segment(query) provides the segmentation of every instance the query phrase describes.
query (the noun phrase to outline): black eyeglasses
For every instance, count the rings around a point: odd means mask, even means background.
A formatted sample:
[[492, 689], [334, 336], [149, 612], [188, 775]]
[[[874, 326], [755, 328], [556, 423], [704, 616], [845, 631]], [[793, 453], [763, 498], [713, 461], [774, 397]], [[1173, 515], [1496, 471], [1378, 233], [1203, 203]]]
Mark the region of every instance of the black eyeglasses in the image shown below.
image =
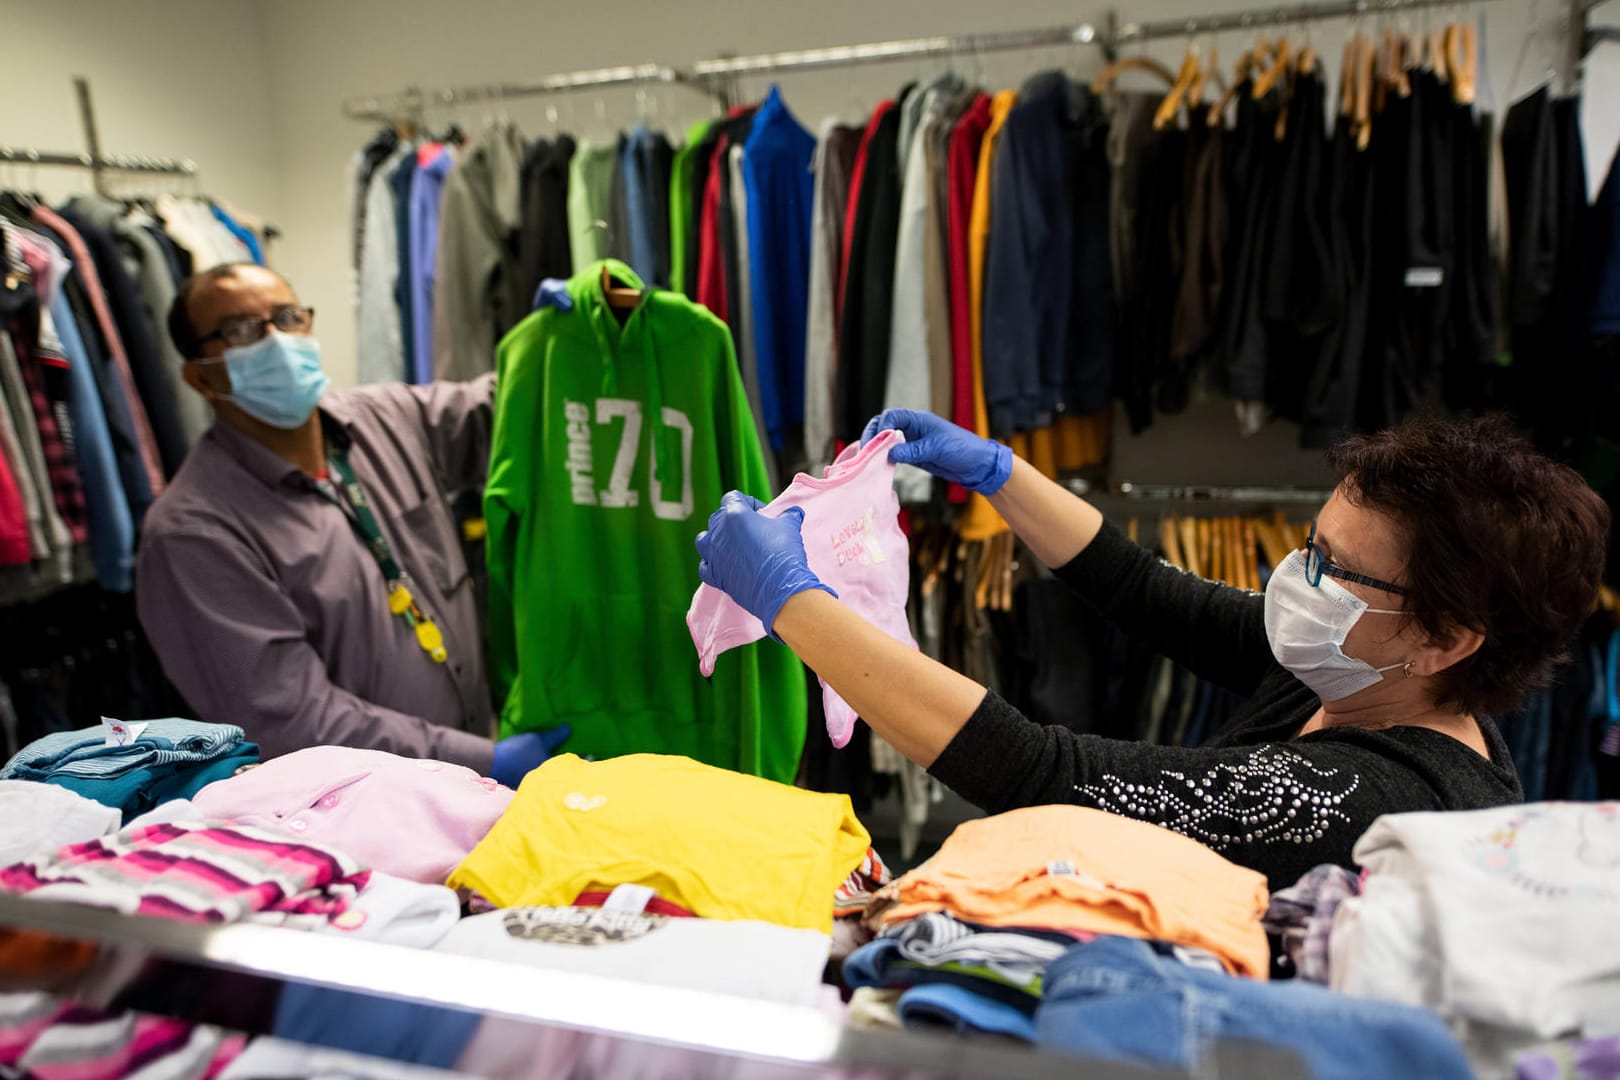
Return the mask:
[[1305, 576], [1311, 586], [1318, 587], [1324, 575], [1340, 580], [1352, 582], [1401, 596], [1408, 596], [1408, 590], [1401, 586], [1347, 570], [1328, 561], [1314, 544], [1315, 526], [1313, 522], [1305, 544]]
[[214, 340], [222, 340], [229, 347], [240, 347], [252, 344], [260, 340], [266, 335], [268, 327], [273, 326], [281, 332], [295, 334], [307, 334], [313, 326], [314, 308], [295, 305], [282, 305], [275, 308], [268, 319], [246, 316], [227, 319], [214, 331], [197, 339], [200, 347]]

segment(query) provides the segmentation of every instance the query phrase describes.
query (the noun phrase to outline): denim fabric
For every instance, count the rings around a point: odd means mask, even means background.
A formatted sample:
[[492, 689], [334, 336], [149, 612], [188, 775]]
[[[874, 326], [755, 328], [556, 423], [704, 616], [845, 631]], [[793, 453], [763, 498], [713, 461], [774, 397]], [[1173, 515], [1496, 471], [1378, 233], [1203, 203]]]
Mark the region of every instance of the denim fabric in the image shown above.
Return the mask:
[[911, 988], [902, 995], [897, 1004], [897, 1011], [904, 1026], [909, 1029], [942, 1029], [959, 1034], [981, 1033], [1004, 1036], [1032, 1043], [1036, 1038], [1035, 1024], [1027, 1012], [959, 986], [939, 983], [932, 983]]
[[927, 985], [946, 985], [956, 987], [990, 1001], [1028, 1013], [1033, 1012], [1038, 1000], [1038, 993], [1013, 987], [998, 979], [988, 968], [969, 964], [953, 964], [941, 967], [932, 967], [906, 960], [897, 938], [881, 938], [853, 952], [843, 963], [843, 978], [850, 988], [896, 989]]
[[106, 745], [106, 727], [99, 726], [54, 734], [33, 741], [0, 769], [0, 779], [47, 781], [65, 776], [98, 779], [112, 778], [141, 767], [208, 762], [235, 753], [244, 740], [244, 729], [234, 725], [213, 724], [177, 718], [146, 721], [139, 737], [126, 745]]
[[1306, 1061], [1317, 1080], [1405, 1076], [1465, 1080], [1473, 1075], [1460, 1049], [1438, 1016], [1423, 1010], [1344, 995], [1303, 983], [1268, 983], [1191, 968], [1165, 954], [1166, 946], [1134, 939], [1105, 937], [1075, 946], [1047, 969], [1044, 1000], [1036, 1015], [1038, 1044], [1048, 1049], [1142, 1065], [1196, 1070], [1207, 1061], [1217, 1040], [1255, 1041], [1291, 1050]]

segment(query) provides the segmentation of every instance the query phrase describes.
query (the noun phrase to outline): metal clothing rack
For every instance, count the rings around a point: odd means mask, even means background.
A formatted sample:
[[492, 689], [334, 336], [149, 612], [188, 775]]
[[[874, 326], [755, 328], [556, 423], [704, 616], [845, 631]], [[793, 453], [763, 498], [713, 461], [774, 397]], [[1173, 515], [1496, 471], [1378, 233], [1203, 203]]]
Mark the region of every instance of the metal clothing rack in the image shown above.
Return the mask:
[[1440, 7], [1456, 8], [1455, 0], [1337, 0], [1337, 2], [1297, 4], [1214, 15], [1126, 24], [1118, 29], [1116, 44], [1128, 44], [1162, 39], [1297, 25], [1309, 22], [1338, 19], [1348, 19]]
[[856, 66], [861, 64], [997, 51], [1086, 44], [1096, 44], [1108, 60], [1114, 59], [1120, 46], [1160, 39], [1238, 30], [1253, 30], [1318, 21], [1455, 5], [1455, 0], [1337, 0], [1333, 2], [1268, 7], [1217, 15], [1120, 24], [1111, 12], [1101, 26], [1087, 22], [1074, 26], [972, 35], [928, 37], [704, 60], [693, 65], [693, 75], [713, 80], [731, 80], [743, 76]]
[[81, 168], [92, 171], [94, 188], [99, 194], [106, 195], [105, 172], [116, 172], [187, 176], [196, 176], [198, 169], [197, 163], [191, 159], [106, 154], [102, 152], [89, 83], [84, 77], [75, 77], [74, 82], [88, 152], [41, 151], [0, 145], [0, 162], [37, 166]]
[[1321, 506], [1332, 494], [1330, 490], [1298, 487], [1254, 485], [1228, 486], [1143, 484], [1121, 481], [1106, 487], [1076, 478], [1067, 484], [1073, 492], [1086, 498], [1117, 498], [1138, 502], [1212, 502], [1302, 504]]
[[429, 107], [449, 107], [617, 87], [656, 85], [675, 85], [686, 86], [706, 94], [712, 92], [708, 84], [687, 73], [665, 65], [646, 63], [552, 74], [534, 82], [473, 85], [428, 90], [412, 87], [398, 94], [348, 99], [343, 105], [344, 115], [351, 119], [388, 122], [407, 121], [423, 127], [423, 113]]
[[1107, 45], [1109, 32], [1086, 22], [1078, 25], [1029, 30], [966, 35], [925, 37], [704, 60], [693, 65], [693, 73], [697, 78], [720, 79], [742, 76], [854, 66], [868, 63], [941, 56], [1088, 44]]
[[1591, 13], [1606, 0], [1570, 0], [1568, 26], [1567, 83], [1578, 91], [1581, 84], [1581, 76], [1586, 58], [1602, 43], [1620, 43], [1620, 26], [1591, 26], [1590, 21]]
[[[399, 94], [349, 99], [342, 107], [346, 116], [354, 120], [420, 122], [424, 109], [619, 86], [657, 84], [686, 86], [729, 104], [735, 96], [735, 81], [740, 77], [844, 68], [868, 64], [981, 53], [1095, 44], [1110, 61], [1120, 45], [1196, 34], [1295, 25], [1307, 22], [1456, 5], [1456, 0], [1334, 0], [1330, 2], [1268, 7], [1210, 16], [1121, 24], [1111, 12], [1100, 24], [1088, 22], [1065, 26], [963, 35], [942, 35], [738, 56], [724, 56], [697, 61], [688, 70], [652, 63], [553, 75], [532, 83], [509, 83], [430, 90], [411, 88]], [[1571, 0], [1571, 4], [1591, 4], [1593, 0]]]
[[56, 152], [17, 148], [0, 145], [0, 162], [39, 166], [71, 167], [125, 172], [191, 176], [197, 172], [195, 160], [187, 159], [141, 157], [113, 154], [104, 154], [97, 158], [87, 153]]

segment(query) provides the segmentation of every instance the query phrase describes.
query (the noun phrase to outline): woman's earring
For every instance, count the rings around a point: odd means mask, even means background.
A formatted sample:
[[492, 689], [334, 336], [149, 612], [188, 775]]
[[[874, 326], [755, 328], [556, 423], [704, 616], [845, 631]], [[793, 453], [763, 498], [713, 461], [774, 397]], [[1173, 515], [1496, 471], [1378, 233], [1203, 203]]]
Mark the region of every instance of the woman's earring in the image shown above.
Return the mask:
[[1403, 666], [1403, 670], [1406, 678], [1413, 678], [1417, 673], [1414, 671], [1415, 661], [1407, 661]]

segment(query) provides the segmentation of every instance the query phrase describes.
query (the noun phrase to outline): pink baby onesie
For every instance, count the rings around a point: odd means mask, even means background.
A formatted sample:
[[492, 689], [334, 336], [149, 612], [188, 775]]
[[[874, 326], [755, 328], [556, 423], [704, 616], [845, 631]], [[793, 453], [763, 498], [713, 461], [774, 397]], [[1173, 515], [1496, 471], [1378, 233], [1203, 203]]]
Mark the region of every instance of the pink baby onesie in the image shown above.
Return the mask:
[[[905, 612], [909, 591], [909, 544], [898, 524], [899, 502], [893, 488], [894, 467], [887, 458], [891, 447], [905, 440], [898, 430], [888, 430], [861, 447], [852, 444], [826, 470], [823, 479], [800, 473], [786, 490], [759, 512], [773, 518], [792, 506], [804, 510], [803, 537], [810, 570], [849, 606], [901, 643], [917, 648]], [[706, 676], [712, 674], [718, 654], [767, 636], [761, 623], [723, 592], [704, 584], [695, 593], [686, 621], [700, 657], [700, 669]], [[823, 681], [823, 698], [828, 734], [834, 746], [844, 747], [852, 736], [856, 717], [854, 711]]]

